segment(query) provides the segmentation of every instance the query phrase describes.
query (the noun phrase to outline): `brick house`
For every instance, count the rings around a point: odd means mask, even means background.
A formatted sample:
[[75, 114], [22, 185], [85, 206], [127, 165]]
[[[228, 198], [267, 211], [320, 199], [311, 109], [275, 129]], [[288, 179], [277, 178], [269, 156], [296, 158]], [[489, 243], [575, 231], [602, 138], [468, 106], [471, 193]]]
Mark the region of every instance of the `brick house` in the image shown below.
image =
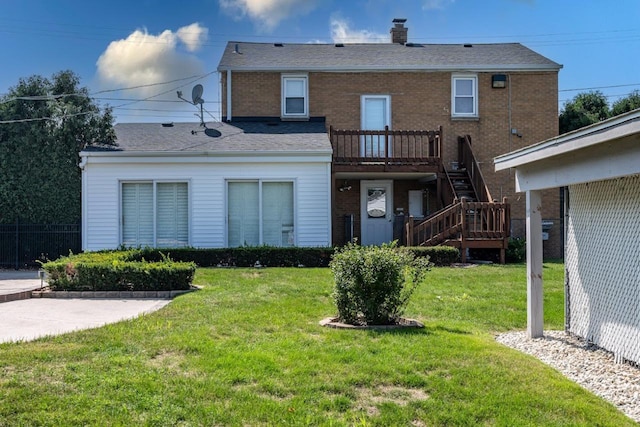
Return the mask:
[[[525, 202], [514, 190], [514, 176], [511, 170], [493, 171], [492, 158], [558, 134], [558, 74], [560, 65], [517, 43], [501, 44], [410, 44], [404, 19], [395, 19], [389, 44], [306, 44], [229, 42], [220, 61], [222, 116], [224, 123], [263, 121], [275, 126], [288, 121], [324, 122], [332, 145], [331, 196], [332, 243], [339, 246], [354, 237], [364, 244], [378, 243], [396, 238], [413, 245], [448, 243], [466, 249], [497, 248], [503, 257], [508, 235], [525, 236]], [[545, 257], [560, 257], [562, 252], [562, 233], [559, 192], [552, 190], [544, 192]]]

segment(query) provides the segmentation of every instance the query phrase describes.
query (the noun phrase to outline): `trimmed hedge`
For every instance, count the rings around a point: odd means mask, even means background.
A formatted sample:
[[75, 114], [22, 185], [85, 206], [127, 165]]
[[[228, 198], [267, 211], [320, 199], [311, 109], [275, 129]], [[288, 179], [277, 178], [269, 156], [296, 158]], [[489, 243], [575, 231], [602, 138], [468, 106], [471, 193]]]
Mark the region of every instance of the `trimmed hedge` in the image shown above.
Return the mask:
[[195, 248], [157, 249], [150, 248], [142, 249], [136, 257], [150, 261], [160, 260], [165, 256], [177, 261], [193, 262], [200, 267], [213, 267], [217, 266], [232, 267], [253, 267], [258, 261], [262, 266], [277, 267], [327, 267], [335, 250], [330, 247], [307, 248], [297, 247], [277, 247], [259, 246], [257, 247], [218, 248], [209, 248], [205, 249]]
[[176, 262], [167, 258], [154, 262], [148, 262], [139, 258], [139, 250], [129, 250], [127, 251], [99, 252], [90, 252], [61, 258], [55, 261], [44, 263], [41, 267], [47, 272], [49, 285], [52, 290], [83, 291], [158, 291], [185, 290], [190, 288], [196, 268], [195, 264], [190, 262]]
[[415, 257], [429, 257], [429, 261], [435, 266], [447, 266], [460, 261], [460, 254], [458, 249], [450, 246], [434, 246], [432, 247], [406, 247], [406, 250], [410, 251]]
[[[221, 266], [228, 267], [252, 267], [258, 262], [263, 266], [276, 267], [328, 267], [335, 250], [330, 247], [308, 248], [293, 247], [287, 248], [265, 247], [211, 248], [207, 249], [185, 248], [156, 249], [152, 248], [90, 252], [60, 258], [43, 264], [42, 268], [48, 273], [48, 283], [53, 290], [94, 291], [141, 291], [180, 290], [189, 289], [196, 266], [203, 267]], [[428, 257], [434, 266], [447, 266], [459, 260], [458, 249], [444, 246], [442, 247], [416, 247], [404, 248], [417, 257]]]
[[[217, 266], [232, 267], [252, 267], [259, 261], [260, 265], [272, 267], [328, 267], [335, 251], [333, 247], [318, 247], [314, 248], [292, 247], [286, 248], [261, 246], [259, 247], [216, 248], [200, 249], [195, 248], [154, 249], [150, 248], [140, 250], [134, 258], [139, 260], [158, 261], [166, 256], [176, 261], [193, 262], [200, 267], [213, 267]], [[447, 266], [460, 260], [459, 251], [455, 248], [447, 246], [436, 246], [434, 247], [407, 247], [415, 257], [429, 257], [432, 264], [436, 266]]]

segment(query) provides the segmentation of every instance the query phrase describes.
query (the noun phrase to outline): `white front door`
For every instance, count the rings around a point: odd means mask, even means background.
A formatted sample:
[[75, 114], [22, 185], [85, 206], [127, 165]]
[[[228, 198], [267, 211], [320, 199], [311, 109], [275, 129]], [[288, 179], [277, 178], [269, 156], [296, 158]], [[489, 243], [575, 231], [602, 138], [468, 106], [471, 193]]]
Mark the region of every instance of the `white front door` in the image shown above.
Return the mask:
[[[361, 130], [370, 130], [381, 131], [385, 129], [385, 126], [390, 126], [390, 97], [387, 95], [363, 95], [361, 98]], [[382, 136], [364, 136], [362, 140], [361, 155], [365, 157], [385, 157], [385, 138]], [[389, 157], [392, 154], [388, 153]]]
[[378, 181], [361, 181], [361, 245], [378, 245], [382, 243], [389, 242], [393, 239], [393, 206], [392, 181], [386, 180]]

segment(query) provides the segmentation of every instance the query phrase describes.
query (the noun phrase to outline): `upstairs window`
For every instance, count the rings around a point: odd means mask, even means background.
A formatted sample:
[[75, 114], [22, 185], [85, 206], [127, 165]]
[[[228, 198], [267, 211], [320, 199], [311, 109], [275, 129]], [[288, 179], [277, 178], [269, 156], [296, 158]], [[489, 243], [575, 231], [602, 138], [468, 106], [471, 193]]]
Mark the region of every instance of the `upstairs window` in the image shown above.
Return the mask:
[[477, 76], [474, 75], [454, 75], [452, 78], [452, 117], [478, 117]]
[[282, 75], [282, 118], [308, 118], [308, 75]]

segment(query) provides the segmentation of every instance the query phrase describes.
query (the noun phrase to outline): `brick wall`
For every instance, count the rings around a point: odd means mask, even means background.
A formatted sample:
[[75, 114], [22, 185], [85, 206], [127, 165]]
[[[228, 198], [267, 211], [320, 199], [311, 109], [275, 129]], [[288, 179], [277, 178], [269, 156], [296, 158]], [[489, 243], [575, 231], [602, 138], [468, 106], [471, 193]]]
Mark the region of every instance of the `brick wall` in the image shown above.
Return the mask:
[[[508, 74], [507, 89], [494, 89], [490, 86], [492, 73], [478, 73], [479, 119], [452, 119], [451, 114], [451, 72], [309, 73], [309, 103], [310, 117], [325, 117], [328, 126], [345, 129], [360, 129], [360, 95], [369, 94], [390, 95], [392, 129], [434, 129], [443, 125], [443, 161], [448, 165], [457, 158], [457, 136], [471, 134], [473, 149], [493, 198], [500, 200], [506, 196], [512, 204], [512, 217], [515, 223], [525, 218], [524, 194], [515, 193], [514, 175], [512, 171], [494, 172], [493, 157], [556, 136], [558, 132], [557, 84], [557, 72], [521, 72]], [[233, 72], [232, 77], [232, 116], [280, 116], [281, 107], [280, 72]], [[543, 219], [560, 219], [559, 192], [555, 189], [543, 193]], [[545, 246], [545, 257], [561, 257], [562, 232], [553, 232]], [[351, 195], [359, 205], [359, 193], [353, 186], [350, 192], [336, 193], [335, 203], [342, 206]], [[223, 117], [226, 117], [226, 90], [222, 90]], [[337, 230], [342, 227], [342, 219], [334, 217]], [[520, 227], [514, 227], [514, 235], [520, 235]], [[226, 75], [222, 74], [223, 88], [226, 83]], [[519, 136], [511, 134], [511, 129], [516, 129]]]

